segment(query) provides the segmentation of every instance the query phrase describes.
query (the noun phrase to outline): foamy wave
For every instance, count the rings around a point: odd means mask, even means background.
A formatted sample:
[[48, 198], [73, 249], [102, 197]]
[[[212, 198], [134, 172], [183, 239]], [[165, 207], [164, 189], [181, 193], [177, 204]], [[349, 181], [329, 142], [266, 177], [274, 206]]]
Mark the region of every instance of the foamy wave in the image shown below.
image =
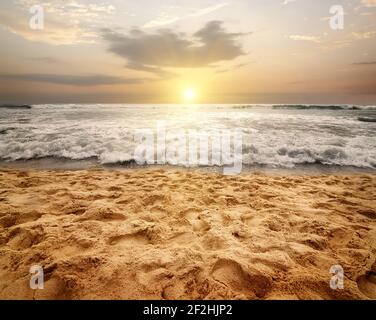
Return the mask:
[[[243, 150], [242, 161], [244, 165], [262, 165], [291, 168], [297, 165], [304, 164], [312, 164], [319, 163], [325, 165], [352, 166], [363, 168], [376, 168], [376, 154], [368, 149], [355, 144], [343, 147], [324, 145], [317, 145], [306, 141], [306, 143], [300, 143], [296, 146], [276, 146], [263, 143], [261, 138], [258, 143], [250, 144], [243, 144]], [[111, 139], [100, 141], [93, 140], [84, 142], [76, 140], [62, 138], [51, 142], [39, 141], [27, 141], [21, 142], [11, 141], [4, 143], [0, 146], [0, 159], [13, 161], [36, 159], [49, 157], [70, 159], [73, 160], [81, 160], [93, 158], [97, 159], [99, 163], [104, 164], [129, 163], [139, 160], [133, 155], [137, 145], [131, 140], [123, 140], [122, 143], [115, 142]], [[185, 146], [178, 145], [173, 141], [168, 141], [166, 145], [166, 149], [171, 150], [182, 150]], [[167, 160], [166, 164], [186, 166], [191, 166], [185, 161], [176, 163]], [[231, 162], [220, 161], [217, 165], [229, 165]], [[211, 154], [209, 151], [209, 159], [211, 159]]]
[[[375, 118], [374, 106], [352, 112], [323, 113], [319, 110], [311, 112], [273, 110], [273, 105], [263, 106], [269, 108], [267, 112], [258, 109], [242, 110], [214, 110], [212, 105], [209, 109], [202, 107], [196, 107], [192, 109], [183, 109], [171, 106], [156, 108], [148, 106], [144, 110], [138, 106], [70, 105], [48, 106], [36, 106], [31, 109], [3, 109], [0, 119], [0, 159], [10, 161], [36, 159], [50, 157], [77, 160], [94, 159], [103, 164], [126, 163], [138, 160], [134, 156], [137, 143], [133, 140], [136, 130], [146, 128], [155, 132], [158, 121], [163, 121], [169, 131], [173, 130], [166, 142], [167, 149], [184, 148], [177, 139], [181, 133], [175, 130], [180, 129], [187, 133], [191, 129], [198, 130], [197, 135], [203, 134], [216, 135], [217, 130], [239, 128], [243, 133], [243, 149], [242, 160], [245, 165], [263, 165], [279, 167], [293, 167], [297, 165], [318, 163], [326, 165], [351, 166], [365, 168], [376, 168], [376, 124], [372, 122], [360, 122], [359, 118]], [[222, 160], [211, 165], [228, 165], [228, 161]], [[188, 165], [184, 162], [171, 163], [166, 164]]]
[[283, 147], [276, 150], [267, 150], [263, 149], [243, 155], [243, 163], [249, 165], [266, 165], [270, 166], [292, 168], [297, 165], [306, 164], [317, 164], [341, 166], [352, 166], [362, 168], [376, 168], [376, 157], [365, 153], [359, 153], [359, 150], [355, 149], [350, 149], [345, 150], [341, 148], [329, 147], [319, 147], [311, 149], [305, 148], [293, 148]]

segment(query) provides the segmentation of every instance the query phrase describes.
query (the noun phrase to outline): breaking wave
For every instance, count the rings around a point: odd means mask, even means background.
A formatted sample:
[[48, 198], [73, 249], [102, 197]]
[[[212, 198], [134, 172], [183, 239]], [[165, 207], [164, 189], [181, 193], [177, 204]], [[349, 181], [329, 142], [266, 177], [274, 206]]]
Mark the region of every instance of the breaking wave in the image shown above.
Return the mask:
[[273, 105], [273, 109], [285, 109], [306, 110], [376, 110], [376, 106], [368, 106], [348, 105]]
[[[3, 109], [0, 113], [0, 160], [11, 161], [50, 158], [78, 160], [93, 159], [102, 164], [128, 163], [136, 161], [135, 152], [137, 145], [134, 136], [137, 130], [146, 128], [155, 132], [158, 122], [163, 121], [168, 131], [173, 132], [166, 140], [166, 148], [172, 150], [185, 148], [178, 136], [192, 130], [196, 130], [196, 135], [214, 135], [221, 130], [239, 128], [243, 133], [242, 161], [244, 165], [261, 165], [290, 168], [304, 164], [321, 164], [331, 166], [352, 166], [362, 168], [376, 168], [376, 122], [360, 122], [360, 118], [375, 118], [375, 109], [372, 105], [361, 110], [346, 108], [352, 112], [321, 113], [321, 109], [310, 108], [317, 111], [306, 113], [301, 105], [275, 106], [270, 105], [269, 111], [249, 109], [237, 109], [240, 105], [221, 110], [213, 110], [213, 106], [183, 110], [178, 106], [146, 106], [141, 111], [139, 106], [69, 105], [50, 105], [48, 106], [36, 106], [31, 109]], [[185, 161], [167, 162], [167, 164], [187, 165]], [[211, 165], [227, 165], [226, 160]], [[293, 112], [283, 112], [285, 108], [297, 110]], [[338, 106], [324, 106], [336, 111]]]

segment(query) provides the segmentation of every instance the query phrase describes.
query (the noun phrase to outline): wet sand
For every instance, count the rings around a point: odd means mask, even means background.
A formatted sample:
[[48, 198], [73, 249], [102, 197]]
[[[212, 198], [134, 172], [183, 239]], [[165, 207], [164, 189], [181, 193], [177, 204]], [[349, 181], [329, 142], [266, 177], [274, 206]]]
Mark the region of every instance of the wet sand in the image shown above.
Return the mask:
[[[203, 171], [153, 168], [121, 170], [98, 169], [69, 171], [68, 170], [0, 169], [0, 299], [376, 299], [376, 175], [368, 173], [324, 174], [315, 175], [250, 173], [229, 177]], [[44, 290], [31, 290], [29, 286], [30, 275], [29, 270], [34, 264], [44, 267], [45, 286]], [[332, 275], [329, 271], [332, 265], [341, 265], [345, 272], [344, 290], [332, 290], [329, 285]]]

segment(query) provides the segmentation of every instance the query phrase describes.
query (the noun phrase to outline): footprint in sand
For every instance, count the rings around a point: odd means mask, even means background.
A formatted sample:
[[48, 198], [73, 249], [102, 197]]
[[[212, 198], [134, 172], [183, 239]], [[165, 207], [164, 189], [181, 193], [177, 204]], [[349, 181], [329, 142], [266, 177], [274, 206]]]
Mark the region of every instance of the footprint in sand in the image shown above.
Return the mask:
[[376, 299], [376, 272], [371, 271], [365, 275], [364, 275], [359, 278], [358, 277], [357, 283], [359, 290], [366, 296], [371, 299]]
[[229, 247], [230, 245], [227, 239], [224, 238], [223, 235], [213, 231], [208, 231], [210, 232], [205, 233], [205, 235], [200, 238], [200, 242], [203, 248], [206, 250], [212, 251], [223, 250]]
[[144, 206], [153, 206], [156, 204], [169, 202], [169, 198], [163, 194], [153, 193], [148, 195], [147, 194], [144, 198], [143, 196], [142, 202]]
[[368, 209], [360, 209], [362, 210], [357, 210], [357, 213], [366, 217], [370, 219], [376, 219], [376, 210]]
[[114, 212], [110, 205], [107, 204], [101, 201], [94, 201], [82, 215], [76, 218], [76, 221], [87, 221], [91, 220], [102, 221], [124, 220], [128, 219], [127, 218], [124, 214], [116, 212]]
[[237, 294], [242, 294], [248, 297], [255, 295], [259, 298], [262, 298], [266, 296], [268, 292], [270, 292], [272, 285], [272, 279], [256, 271], [247, 271], [237, 262], [232, 260], [226, 259], [219, 259], [214, 265], [211, 273], [213, 278], [224, 285], [233, 292]]
[[199, 213], [201, 210], [198, 208], [193, 207], [189, 207], [189, 208], [182, 210], [179, 214], [189, 220], [196, 219], [198, 217]]
[[69, 285], [69, 281], [67, 280], [62, 279], [58, 277], [53, 277], [45, 282], [43, 290], [36, 290], [35, 293], [34, 299], [39, 300], [67, 300], [72, 299], [72, 291]]
[[120, 234], [113, 236], [108, 239], [108, 243], [111, 245], [127, 245], [125, 246], [134, 245], [144, 245], [161, 243], [164, 240], [162, 236], [165, 232], [165, 231], [157, 227], [152, 225], [148, 226], [139, 227], [129, 232]]
[[258, 226], [262, 225], [265, 219], [265, 218], [264, 214], [260, 213], [257, 214], [253, 213], [246, 213], [241, 216], [241, 221], [242, 221], [244, 225], [246, 225], [249, 229], [258, 227]]
[[0, 226], [7, 228], [12, 226], [16, 224], [18, 219], [17, 215], [13, 214], [5, 214], [4, 216], [0, 217]]
[[210, 230], [211, 228], [210, 224], [202, 220], [198, 219], [191, 222], [193, 231], [198, 232], [206, 232]]
[[109, 238], [108, 243], [108, 244], [113, 245], [122, 245], [126, 246], [141, 245], [146, 245], [150, 244], [150, 240], [146, 235], [139, 232], [140, 233], [122, 235], [114, 236]]
[[200, 214], [201, 214], [199, 209], [193, 208], [187, 208], [187, 209], [180, 212], [180, 213], [184, 218], [188, 220], [192, 227], [193, 231], [198, 232], [206, 232], [210, 230], [211, 228], [210, 224], [202, 219], [201, 220]]
[[21, 250], [26, 249], [38, 244], [43, 241], [45, 236], [44, 232], [43, 227], [39, 226], [35, 226], [31, 228], [21, 228], [23, 227], [13, 229], [9, 234], [8, 245], [12, 248], [16, 250]]
[[329, 242], [332, 248], [333, 247], [343, 247], [341, 248], [347, 247], [348, 244], [351, 240], [353, 236], [353, 232], [351, 230], [344, 228], [337, 228], [330, 233], [330, 238]]
[[175, 234], [169, 239], [170, 242], [176, 245], [185, 245], [193, 242], [196, 236], [196, 235], [190, 232], [186, 232], [182, 231]]

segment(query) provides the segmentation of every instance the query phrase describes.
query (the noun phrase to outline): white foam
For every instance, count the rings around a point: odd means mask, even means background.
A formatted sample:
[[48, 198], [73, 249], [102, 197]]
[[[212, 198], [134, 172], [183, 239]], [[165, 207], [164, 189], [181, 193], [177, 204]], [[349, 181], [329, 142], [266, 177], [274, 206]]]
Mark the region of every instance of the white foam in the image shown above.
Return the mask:
[[[185, 129], [202, 130], [211, 134], [217, 130], [239, 128], [243, 129], [243, 163], [250, 165], [257, 164], [284, 167], [293, 167], [298, 164], [317, 163], [328, 165], [353, 166], [368, 168], [376, 168], [376, 123], [362, 123], [357, 120], [359, 116], [375, 116], [375, 106], [364, 106], [362, 110], [308, 110], [273, 110], [271, 105], [264, 107], [260, 106], [255, 109], [234, 109], [228, 106], [197, 106], [191, 109], [187, 107], [175, 106], [99, 105], [38, 105], [29, 110], [0, 110], [0, 159], [13, 161], [23, 159], [31, 159], [47, 157], [66, 158], [74, 160], [97, 158], [100, 163], [106, 164], [131, 161], [136, 147], [133, 137], [135, 130], [149, 128], [154, 131], [158, 121], [163, 121], [168, 130]], [[167, 148], [176, 144], [176, 136], [171, 135], [171, 139], [167, 143]]]

